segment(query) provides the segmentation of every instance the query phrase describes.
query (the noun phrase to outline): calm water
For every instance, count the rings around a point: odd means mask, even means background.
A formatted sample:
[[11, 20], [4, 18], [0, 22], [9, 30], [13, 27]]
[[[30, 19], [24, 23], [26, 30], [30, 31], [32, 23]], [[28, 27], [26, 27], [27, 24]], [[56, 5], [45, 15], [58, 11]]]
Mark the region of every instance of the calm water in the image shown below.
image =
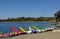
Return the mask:
[[26, 26], [40, 26], [45, 28], [50, 27], [56, 27], [54, 25], [50, 25], [53, 23], [49, 22], [0, 22], [0, 32], [6, 31], [3, 33], [11, 32], [13, 31], [9, 28], [12, 26], [16, 28], [16, 29], [20, 31], [19, 28], [21, 26], [26, 29], [28, 30], [28, 27]]

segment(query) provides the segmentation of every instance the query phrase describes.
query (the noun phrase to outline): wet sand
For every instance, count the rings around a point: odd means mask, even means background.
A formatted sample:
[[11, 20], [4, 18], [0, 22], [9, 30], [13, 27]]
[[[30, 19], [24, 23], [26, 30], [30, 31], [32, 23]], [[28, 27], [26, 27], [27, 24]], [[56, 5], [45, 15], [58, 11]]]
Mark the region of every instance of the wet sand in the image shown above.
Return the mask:
[[30, 34], [20, 35], [8, 38], [0, 38], [1, 39], [60, 39], [60, 32], [43, 32], [45, 33], [40, 33]]

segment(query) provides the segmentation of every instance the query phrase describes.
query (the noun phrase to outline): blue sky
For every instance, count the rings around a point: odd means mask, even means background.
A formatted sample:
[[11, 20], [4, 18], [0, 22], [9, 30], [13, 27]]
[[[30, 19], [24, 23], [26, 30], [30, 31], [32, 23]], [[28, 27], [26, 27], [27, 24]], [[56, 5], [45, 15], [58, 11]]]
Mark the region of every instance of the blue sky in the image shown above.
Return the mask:
[[53, 17], [55, 12], [59, 10], [60, 10], [60, 0], [0, 0], [0, 18], [7, 19], [5, 18], [11, 17], [9, 18], [15, 17], [13, 18], [18, 17], [24, 17], [22, 16], [27, 17], [41, 17], [39, 16], [48, 17]]

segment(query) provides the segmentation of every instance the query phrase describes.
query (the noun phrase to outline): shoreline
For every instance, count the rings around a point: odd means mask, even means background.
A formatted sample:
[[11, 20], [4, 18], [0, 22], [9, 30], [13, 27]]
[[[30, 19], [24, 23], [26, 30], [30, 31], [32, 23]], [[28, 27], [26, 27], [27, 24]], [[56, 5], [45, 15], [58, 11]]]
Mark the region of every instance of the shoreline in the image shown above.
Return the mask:
[[[59, 39], [60, 37], [59, 36], [60, 36], [60, 32], [43, 32], [43, 33], [36, 33], [36, 34], [25, 34], [25, 35], [18, 35], [18, 36], [8, 37], [8, 38], [0, 38], [0, 39], [56, 39], [56, 38]], [[46, 22], [46, 21], [43, 21], [43, 22]], [[48, 21], [48, 22], [51, 22], [51, 21]], [[56, 24], [58, 24], [56, 23]], [[40, 21], [39, 21], [40, 22]], [[52, 23], [53, 23], [53, 22]], [[54, 22], [55, 23], [55, 22]], [[60, 24], [60, 23], [59, 23]], [[59, 26], [60, 26], [60, 25]], [[60, 29], [60, 28], [59, 28]], [[57, 36], [58, 36], [58, 37]], [[43, 38], [44, 37], [44, 38]]]
[[43, 32], [45, 33], [40, 33], [32, 34], [20, 35], [12, 37], [6, 38], [0, 38], [1, 39], [60, 39], [60, 32]]
[[52, 22], [52, 20], [47, 21], [43, 20], [44, 21], [0, 21], [1, 22]]

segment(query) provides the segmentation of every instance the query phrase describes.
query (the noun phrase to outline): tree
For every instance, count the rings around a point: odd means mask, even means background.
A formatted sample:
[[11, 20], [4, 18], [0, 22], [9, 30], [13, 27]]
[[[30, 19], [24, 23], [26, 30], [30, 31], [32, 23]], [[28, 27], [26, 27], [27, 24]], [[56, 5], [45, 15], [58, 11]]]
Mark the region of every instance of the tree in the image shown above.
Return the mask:
[[11, 18], [9, 16], [7, 20], [10, 20]]
[[55, 17], [57, 22], [60, 21], [60, 10], [58, 11], [54, 14]]

